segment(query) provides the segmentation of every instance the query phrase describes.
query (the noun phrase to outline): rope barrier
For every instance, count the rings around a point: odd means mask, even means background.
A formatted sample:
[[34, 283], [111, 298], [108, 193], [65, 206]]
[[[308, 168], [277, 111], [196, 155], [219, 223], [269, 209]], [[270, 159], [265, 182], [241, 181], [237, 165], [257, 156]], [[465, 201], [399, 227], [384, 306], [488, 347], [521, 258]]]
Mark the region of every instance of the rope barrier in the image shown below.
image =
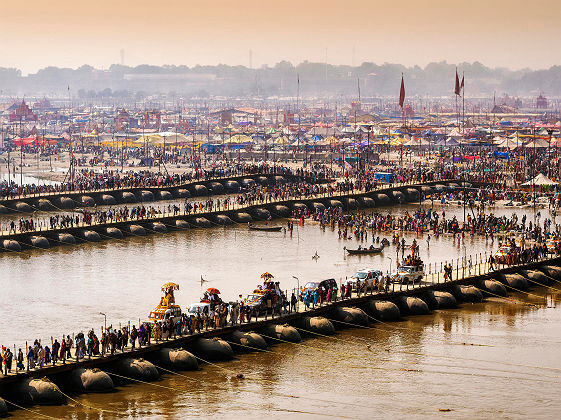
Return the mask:
[[526, 294], [530, 296], [534, 296], [543, 300], [547, 299], [546, 298], [546, 296], [537, 295], [532, 293], [521, 290], [513, 287], [507, 284], [505, 284], [503, 283], [504, 286], [516, 291], [520, 293], [522, 293]]
[[[494, 378], [505, 378], [504, 376], [480, 374], [474, 373], [451, 372], [433, 371], [426, 371], [428, 372], [455, 375], [478, 376]], [[307, 345], [303, 343], [291, 343], [294, 344], [301, 345], [305, 347], [336, 354], [340, 356], [344, 356], [346, 361], [355, 356], [351, 354], [347, 353], [338, 352], [331, 350], [322, 349], [317, 347]], [[539, 373], [532, 373], [511, 371], [493, 368], [486, 368], [487, 370], [505, 373], [540, 376], [543, 377], [543, 374]], [[391, 368], [372, 366], [367, 367], [378, 370], [399, 371], [413, 371], [422, 372], [427, 370], [421, 370], [397, 368]], [[464, 366], [458, 365], [451, 365], [433, 364], [426, 362], [421, 362], [431, 366], [440, 366], [454, 368], [465, 368]], [[403, 361], [384, 358], [382, 360], [394, 363], [404, 363]], [[517, 377], [513, 379], [541, 381], [540, 380], [532, 378]], [[263, 335], [265, 337], [284, 342], [290, 343], [289, 341]], [[560, 376], [545, 376], [552, 379], [557, 379], [561, 378]], [[443, 358], [456, 360], [459, 358], [445, 357]], [[555, 383], [560, 383], [555, 381], [544, 381], [542, 382]], [[371, 352], [370, 345], [367, 345], [367, 349]], [[411, 352], [401, 352], [397, 351], [397, 353], [404, 353], [408, 354]], [[421, 353], [412, 353], [416, 355], [424, 355]], [[366, 366], [355, 366], [363, 369]], [[337, 338], [332, 336], [325, 336], [329, 338]], [[481, 362], [486, 362], [485, 360], [475, 360]], [[418, 363], [410, 363], [414, 365]], [[438, 356], [431, 355], [431, 356], [438, 357]]]
[[59, 389], [57, 390], [64, 396], [75, 403], [83, 406], [90, 409], [102, 412], [117, 414], [121, 416], [123, 415], [123, 412], [113, 410], [105, 409], [88, 405], [77, 400], [71, 397]]
[[556, 291], [561, 292], [561, 289], [556, 288], [545, 284], [543, 284], [529, 278], [526, 278], [526, 280], [539, 285], [543, 287], [545, 287]]
[[[299, 396], [280, 393], [276, 392], [275, 395], [290, 398], [302, 398], [316, 401], [324, 403], [333, 403], [333, 401], [326, 400], [309, 397], [299, 397]], [[203, 359], [197, 356], [194, 356], [199, 360], [210, 365], [226, 371], [232, 373], [236, 374], [237, 372], [219, 365]], [[260, 378], [250, 377], [245, 377], [243, 378], [252, 379], [258, 381], [270, 383], [278, 383], [278, 381], [273, 381]], [[361, 407], [366, 407], [361, 404], [356, 404], [345, 402], [338, 402], [338, 404]], [[355, 418], [337, 415], [333, 415], [333, 417], [348, 418]], [[317, 414], [315, 413], [307, 413], [310, 414]], [[326, 415], [323, 412], [322, 415]], [[245, 347], [250, 347], [249, 345]], [[374, 408], [373, 406], [369, 408]]]
[[334, 322], [342, 324], [348, 325], [359, 328], [368, 329], [373, 329], [372, 327], [360, 325], [361, 324], [355, 324], [343, 321], [327, 318], [325, 318], [331, 322]]
[[[510, 365], [520, 367], [526, 367], [540, 369], [548, 369], [557, 370], [561, 372], [561, 368], [546, 367], [542, 367], [533, 365], [527, 365], [504, 362], [492, 361], [487, 361], [476, 359], [472, 359], [464, 358], [462, 359], [482, 362], [491, 363], [501, 363], [505, 365]], [[337, 339], [339, 338], [335, 337], [309, 331], [309, 332], [325, 337], [333, 339]], [[397, 352], [409, 354], [421, 355], [421, 356], [426, 354], [420, 353], [401, 351], [397, 351]], [[434, 357], [440, 357], [448, 359], [452, 359], [454, 360], [456, 359], [451, 357], [445, 356], [440, 356], [432, 354], [429, 354], [429, 356]], [[272, 337], [267, 337], [277, 340], [284, 341], [279, 339]], [[326, 349], [315, 348], [319, 350], [323, 351]], [[338, 339], [345, 342], [346, 340]], [[297, 344], [303, 344], [301, 343], [294, 343]], [[295, 327], [296, 329], [301, 329], [299, 328]], [[300, 330], [307, 331], [302, 329]]]
[[107, 374], [124, 379], [140, 383], [147, 384], [153, 386], [162, 388], [170, 390], [177, 390], [174, 388], [163, 385], [157, 384], [155, 384], [151, 382], [144, 381], [137, 379], [128, 377], [114, 373], [110, 372], [106, 372]]
[[[168, 369], [162, 367], [157, 365], [153, 365], [160, 369], [164, 371], [184, 378], [190, 381], [199, 384], [201, 383], [198, 380]], [[301, 398], [327, 403], [332, 403], [332, 401], [323, 400], [315, 398], [309, 397], [301, 397], [294, 395], [283, 394], [276, 392], [274, 395], [290, 398]], [[255, 379], [253, 380], [275, 383], [275, 381], [268, 381], [263, 379], [243, 376], [244, 378]], [[245, 392], [262, 395], [262, 393], [258, 391], [246, 390], [241, 391]], [[216, 366], [227, 370], [235, 374], [235, 371], [221, 367], [221, 366], [214, 364]], [[250, 346], [246, 346], [239, 344], [241, 346], [247, 347], [258, 350], [262, 350], [264, 349], [258, 349]], [[345, 405], [355, 405], [350, 403], [342, 403]], [[289, 410], [276, 408], [276, 409], [284, 411], [288, 411]], [[250, 404], [256, 406], [258, 406], [257, 404]], [[263, 351], [273, 352], [268, 350]], [[358, 406], [362, 407], [362, 405], [357, 405]], [[307, 413], [310, 414], [316, 414], [314, 413]], [[202, 359], [198, 358], [199, 359], [202, 361]]]
[[561, 284], [561, 281], [558, 280], [542, 272], [541, 272], [544, 276], [556, 282]]
[[506, 300], [513, 303], [518, 303], [530, 306], [537, 307], [542, 307], [542, 305], [537, 305], [532, 303], [521, 301], [519, 300], [506, 297], [494, 293], [487, 290], [481, 289], [475, 286], [471, 286], [483, 293], [487, 293], [499, 298]]
[[60, 420], [59, 418], [40, 413], [40, 412], [35, 411], [22, 406], [14, 403], [4, 398], [2, 398], [4, 401], [18, 408], [34, 414], [35, 415], [42, 417], [47, 418], [58, 420]]

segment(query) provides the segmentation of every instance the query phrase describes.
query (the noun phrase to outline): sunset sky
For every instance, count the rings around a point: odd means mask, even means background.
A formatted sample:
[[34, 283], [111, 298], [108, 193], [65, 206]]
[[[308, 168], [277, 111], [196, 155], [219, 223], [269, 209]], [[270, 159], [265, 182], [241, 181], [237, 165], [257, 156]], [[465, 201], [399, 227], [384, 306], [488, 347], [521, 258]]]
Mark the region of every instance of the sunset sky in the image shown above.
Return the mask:
[[486, 65], [514, 68], [545, 68], [561, 63], [561, 2], [553, 0], [476, 0], [464, 1], [446, 0], [384, 1], [376, 0], [149, 0], [98, 0], [92, 1], [70, 0], [9, 0], [0, 5], [0, 67], [19, 67], [25, 74], [49, 65], [74, 68], [86, 63], [102, 69], [120, 61], [120, 49], [125, 51], [125, 65], [150, 64], [236, 64], [249, 65], [249, 50], [252, 50], [253, 66], [270, 65], [284, 59], [297, 63], [304, 60], [324, 62], [335, 64], [359, 64], [365, 61], [380, 63], [388, 62], [423, 66], [428, 62], [446, 60], [451, 63], [479, 61]]

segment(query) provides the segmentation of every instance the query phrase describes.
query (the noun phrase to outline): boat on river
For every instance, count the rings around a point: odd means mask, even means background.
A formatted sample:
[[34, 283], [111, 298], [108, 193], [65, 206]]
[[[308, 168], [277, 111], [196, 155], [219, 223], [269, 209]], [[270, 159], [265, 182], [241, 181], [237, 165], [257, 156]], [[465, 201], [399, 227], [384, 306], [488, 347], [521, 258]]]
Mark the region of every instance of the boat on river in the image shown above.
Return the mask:
[[361, 248], [355, 249], [351, 249], [345, 248], [345, 249], [349, 255], [363, 255], [374, 254], [378, 254], [382, 252], [384, 248], [384, 244], [380, 247]]
[[278, 226], [260, 225], [254, 225], [248, 222], [248, 226], [249, 230], [263, 231], [278, 232], [282, 230], [282, 226]]

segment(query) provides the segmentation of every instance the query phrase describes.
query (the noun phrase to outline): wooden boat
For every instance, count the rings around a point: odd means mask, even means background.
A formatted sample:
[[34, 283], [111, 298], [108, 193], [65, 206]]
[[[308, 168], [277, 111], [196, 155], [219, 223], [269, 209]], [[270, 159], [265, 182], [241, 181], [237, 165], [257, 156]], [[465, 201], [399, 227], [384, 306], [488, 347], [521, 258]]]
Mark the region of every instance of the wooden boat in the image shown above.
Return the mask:
[[349, 255], [360, 255], [377, 254], [382, 252], [384, 248], [384, 246], [380, 246], [382, 247], [375, 247], [371, 249], [367, 248], [362, 249], [349, 249], [345, 248]]
[[260, 225], [256, 225], [248, 224], [249, 229], [252, 230], [261, 231], [278, 232], [282, 230], [282, 226], [276, 226]]

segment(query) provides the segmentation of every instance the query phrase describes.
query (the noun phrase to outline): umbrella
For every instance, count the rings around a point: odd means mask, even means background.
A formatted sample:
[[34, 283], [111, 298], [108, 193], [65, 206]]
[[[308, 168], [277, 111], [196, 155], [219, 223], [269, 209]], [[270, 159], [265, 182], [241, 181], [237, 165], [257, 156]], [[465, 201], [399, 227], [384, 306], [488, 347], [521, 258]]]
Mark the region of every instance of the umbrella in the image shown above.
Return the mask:
[[266, 279], [274, 278], [274, 276], [270, 273], [266, 272], [261, 275], [261, 278]]
[[172, 289], [179, 290], [179, 285], [175, 283], [169, 282], [162, 286], [161, 290], [164, 291], [171, 288]]
[[207, 289], [207, 292], [211, 294], [220, 294], [220, 291], [216, 288], [215, 288], [212, 287]]

